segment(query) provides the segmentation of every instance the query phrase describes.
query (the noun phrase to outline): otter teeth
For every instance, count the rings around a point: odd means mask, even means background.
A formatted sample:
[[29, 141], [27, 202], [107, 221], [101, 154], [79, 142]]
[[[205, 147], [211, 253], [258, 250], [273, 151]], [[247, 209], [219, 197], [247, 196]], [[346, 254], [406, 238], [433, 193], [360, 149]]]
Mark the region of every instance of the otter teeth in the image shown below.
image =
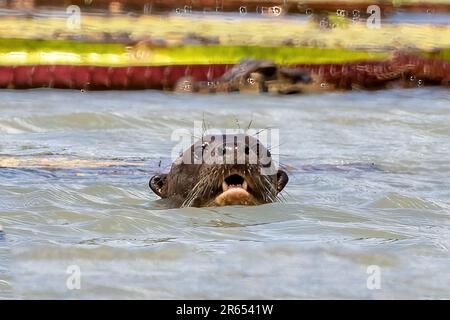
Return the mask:
[[244, 188], [242, 189], [247, 190], [248, 186], [248, 183], [244, 180], [245, 181], [241, 184], [234, 184], [228, 185], [225, 181], [222, 183], [222, 187], [223, 191], [224, 192], [231, 188]]

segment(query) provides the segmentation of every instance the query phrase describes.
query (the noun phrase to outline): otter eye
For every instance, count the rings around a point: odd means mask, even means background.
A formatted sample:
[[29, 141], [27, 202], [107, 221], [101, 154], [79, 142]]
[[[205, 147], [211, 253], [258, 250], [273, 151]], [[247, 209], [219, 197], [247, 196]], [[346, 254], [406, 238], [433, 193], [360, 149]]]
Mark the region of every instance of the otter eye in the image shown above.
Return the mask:
[[208, 142], [204, 142], [201, 146], [201, 151], [202, 157], [203, 157], [205, 149], [207, 148], [209, 144]]
[[193, 152], [195, 160], [196, 159], [202, 159], [203, 157], [205, 148], [208, 146], [208, 143], [204, 143], [200, 146], [198, 146], [196, 147], [194, 152]]

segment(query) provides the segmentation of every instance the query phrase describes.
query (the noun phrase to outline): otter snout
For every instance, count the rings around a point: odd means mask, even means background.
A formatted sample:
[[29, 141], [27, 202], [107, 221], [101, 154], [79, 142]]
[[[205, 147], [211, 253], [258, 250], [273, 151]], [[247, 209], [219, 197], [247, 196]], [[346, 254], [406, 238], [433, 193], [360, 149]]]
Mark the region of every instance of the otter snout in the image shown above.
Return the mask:
[[270, 151], [255, 137], [243, 134], [233, 135], [206, 135], [197, 141], [180, 156], [172, 165], [170, 172], [165, 175], [157, 175], [150, 180], [150, 188], [159, 196], [173, 200], [180, 206], [195, 206], [256, 205], [273, 202], [278, 200], [277, 196], [284, 188], [289, 181], [286, 172], [277, 169], [271, 155]]

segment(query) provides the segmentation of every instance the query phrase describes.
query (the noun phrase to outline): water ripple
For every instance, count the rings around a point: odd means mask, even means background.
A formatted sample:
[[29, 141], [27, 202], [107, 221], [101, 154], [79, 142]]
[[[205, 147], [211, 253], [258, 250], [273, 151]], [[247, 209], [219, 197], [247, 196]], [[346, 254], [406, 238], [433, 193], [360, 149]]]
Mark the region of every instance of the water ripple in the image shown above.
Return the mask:
[[[450, 94], [448, 90], [425, 89], [340, 93], [286, 97], [243, 95], [175, 95], [158, 92], [91, 92], [84, 94], [73, 91], [50, 90], [4, 91], [0, 103], [0, 151], [2, 159], [9, 157], [32, 161], [0, 166], [0, 223], [4, 229], [0, 241], [0, 272], [14, 270], [14, 278], [3, 277], [0, 281], [0, 298], [7, 297], [11, 288], [21, 298], [235, 298], [450, 298], [447, 284], [450, 241], [450, 193], [446, 178], [450, 172]], [[236, 118], [244, 128], [251, 120], [254, 128], [278, 128], [280, 135], [280, 161], [291, 176], [284, 195], [286, 202], [253, 207], [195, 208], [171, 209], [148, 189], [148, 180], [153, 173], [169, 170], [171, 149], [178, 143], [170, 139], [174, 129], [192, 129], [194, 120], [203, 120], [212, 127], [237, 128]], [[83, 271], [83, 291], [70, 293], [65, 286], [67, 265], [79, 264]], [[383, 290], [366, 290], [367, 266], [376, 264], [382, 268]], [[50, 161], [54, 166], [42, 166], [44, 160]]]

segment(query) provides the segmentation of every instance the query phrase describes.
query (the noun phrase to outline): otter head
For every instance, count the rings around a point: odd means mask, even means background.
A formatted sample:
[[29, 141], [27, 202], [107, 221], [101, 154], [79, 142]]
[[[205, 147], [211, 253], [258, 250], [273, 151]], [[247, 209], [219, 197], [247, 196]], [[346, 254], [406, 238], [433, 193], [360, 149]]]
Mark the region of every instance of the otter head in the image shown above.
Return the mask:
[[169, 199], [179, 206], [193, 206], [197, 207], [235, 205], [257, 205], [276, 201], [280, 193], [288, 182], [288, 176], [284, 171], [276, 169], [269, 150], [254, 137], [243, 134], [234, 134], [232, 135], [208, 135], [203, 137], [186, 150], [173, 164], [169, 173], [153, 176], [149, 183], [150, 188], [160, 197]]

